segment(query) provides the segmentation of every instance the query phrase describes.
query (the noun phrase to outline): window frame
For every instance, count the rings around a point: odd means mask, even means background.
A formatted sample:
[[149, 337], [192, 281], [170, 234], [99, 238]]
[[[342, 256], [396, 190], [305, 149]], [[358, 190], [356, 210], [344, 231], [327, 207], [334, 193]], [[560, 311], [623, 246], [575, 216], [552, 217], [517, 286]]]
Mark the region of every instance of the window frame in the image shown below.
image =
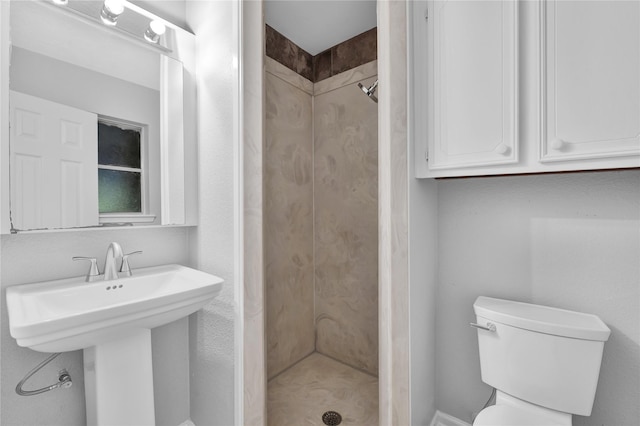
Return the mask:
[[[138, 224], [151, 223], [155, 221], [157, 215], [150, 212], [148, 169], [149, 158], [148, 135], [148, 126], [140, 123], [133, 122], [128, 120], [101, 115], [98, 115], [98, 124], [102, 123], [109, 126], [114, 126], [124, 130], [134, 130], [140, 132], [140, 169], [120, 166], [101, 165], [96, 158], [96, 174], [100, 169], [105, 170], [123, 171], [127, 172], [140, 173], [140, 182], [141, 212], [133, 212], [99, 213], [99, 224], [104, 225], [127, 224]], [[98, 137], [98, 148], [99, 150], [100, 141]]]

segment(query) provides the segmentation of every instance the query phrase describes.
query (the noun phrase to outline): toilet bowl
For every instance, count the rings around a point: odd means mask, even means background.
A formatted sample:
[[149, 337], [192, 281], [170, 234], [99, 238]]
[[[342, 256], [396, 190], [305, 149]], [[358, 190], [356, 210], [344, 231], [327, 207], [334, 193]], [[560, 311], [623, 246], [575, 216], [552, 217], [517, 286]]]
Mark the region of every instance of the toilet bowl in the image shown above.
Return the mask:
[[480, 411], [472, 426], [571, 426], [573, 414], [589, 416], [592, 410], [599, 374], [604, 344], [610, 334], [610, 330], [597, 316], [544, 306], [479, 296], [474, 305], [477, 322], [470, 325], [478, 329], [478, 338], [482, 380], [496, 389], [496, 404]]

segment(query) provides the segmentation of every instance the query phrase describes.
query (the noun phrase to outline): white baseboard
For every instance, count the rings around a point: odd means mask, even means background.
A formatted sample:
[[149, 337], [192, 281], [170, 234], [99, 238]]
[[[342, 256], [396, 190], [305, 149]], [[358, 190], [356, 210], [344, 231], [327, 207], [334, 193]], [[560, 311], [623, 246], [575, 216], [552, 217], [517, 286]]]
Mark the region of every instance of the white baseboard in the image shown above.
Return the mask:
[[429, 426], [471, 426], [470, 424], [450, 415], [447, 414], [437, 410]]

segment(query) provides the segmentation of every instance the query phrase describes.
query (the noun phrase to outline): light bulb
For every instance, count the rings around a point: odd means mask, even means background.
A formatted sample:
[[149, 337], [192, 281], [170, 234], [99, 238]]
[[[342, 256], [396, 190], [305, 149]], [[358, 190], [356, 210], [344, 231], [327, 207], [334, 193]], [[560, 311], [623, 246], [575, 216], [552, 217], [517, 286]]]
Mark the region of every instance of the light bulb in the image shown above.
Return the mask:
[[62, 5], [60, 6], [66, 5], [68, 4], [68, 0], [52, 0], [53, 3], [57, 5]]
[[164, 34], [166, 30], [165, 26], [160, 20], [155, 20], [150, 22], [149, 26], [144, 33], [144, 37], [148, 42], [153, 43], [158, 43], [160, 36]]
[[119, 16], [124, 12], [124, 3], [120, 0], [105, 0], [102, 8], [100, 16], [102, 21], [105, 25], [114, 26], [117, 24], [117, 20]]

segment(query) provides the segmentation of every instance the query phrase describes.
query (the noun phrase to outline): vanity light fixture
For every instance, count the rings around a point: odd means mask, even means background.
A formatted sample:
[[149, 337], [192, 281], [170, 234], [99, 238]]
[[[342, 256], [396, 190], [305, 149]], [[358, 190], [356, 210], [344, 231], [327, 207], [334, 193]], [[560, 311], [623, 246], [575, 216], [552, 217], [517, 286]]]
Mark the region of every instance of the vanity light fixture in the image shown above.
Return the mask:
[[124, 12], [124, 3], [120, 0], [105, 0], [100, 14], [100, 18], [105, 25], [112, 26], [116, 26], [118, 17]]
[[148, 42], [157, 44], [159, 40], [161, 35], [165, 33], [166, 29], [165, 25], [159, 20], [154, 20], [150, 22], [150, 23], [144, 34], [144, 37]]
[[52, 0], [53, 3], [57, 5], [63, 6], [68, 4], [68, 0]]

